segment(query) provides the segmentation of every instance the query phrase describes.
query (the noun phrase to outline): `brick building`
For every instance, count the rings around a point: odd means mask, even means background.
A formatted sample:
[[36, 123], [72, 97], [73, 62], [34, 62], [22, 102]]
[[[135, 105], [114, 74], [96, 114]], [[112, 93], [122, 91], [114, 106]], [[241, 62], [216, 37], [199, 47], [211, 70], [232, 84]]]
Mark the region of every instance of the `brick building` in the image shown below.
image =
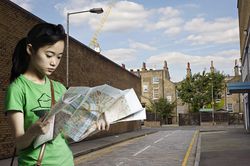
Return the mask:
[[[229, 83], [233, 83], [240, 82], [241, 76], [239, 71], [239, 67], [237, 63], [237, 60], [235, 60], [234, 73], [234, 75], [233, 76], [227, 75], [224, 80], [225, 84], [225, 86], [224, 91], [219, 95], [221, 96], [213, 96], [215, 97], [215, 101], [217, 105], [221, 105], [220, 107], [215, 110], [221, 110], [229, 112], [237, 113], [242, 112], [243, 108], [242, 98], [243, 98], [241, 94], [229, 94], [228, 91], [226, 84]], [[188, 113], [190, 108], [188, 104], [183, 102], [177, 95], [177, 115], [180, 113]], [[186, 75], [186, 79], [188, 79], [192, 76], [190, 64], [188, 61], [187, 66]], [[217, 70], [216, 69], [213, 64], [213, 61], [211, 61], [210, 72], [214, 72]], [[181, 82], [177, 83], [176, 84], [177, 88]]]
[[[146, 67], [146, 63], [143, 63], [142, 69], [135, 72], [134, 73], [141, 77], [141, 91], [142, 93], [141, 98], [141, 102], [144, 104], [149, 106], [151, 101], [157, 100], [161, 98], [165, 98], [166, 99], [170, 102], [172, 102], [176, 101], [176, 88], [175, 83], [174, 83], [170, 80], [170, 76], [168, 68], [167, 63], [165, 60], [163, 69], [158, 70], [148, 69]], [[172, 113], [172, 117], [171, 121], [172, 123], [176, 123], [177, 121], [176, 116], [177, 118], [176, 108], [175, 108]]]
[[[178, 93], [177, 96], [177, 119], [180, 119], [178, 118], [179, 114], [188, 113], [190, 108], [189, 109], [189, 105], [181, 100], [182, 99], [178, 97]], [[192, 75], [191, 70], [190, 64], [188, 61], [186, 71], [186, 79], [189, 79], [191, 76]], [[176, 87], [179, 87], [181, 83], [181, 81], [176, 83]]]
[[243, 94], [244, 114], [244, 120], [246, 131], [250, 132], [250, 105], [249, 103], [250, 99], [249, 95], [250, 91], [250, 70], [249, 66], [250, 62], [249, 56], [250, 56], [249, 52], [250, 40], [250, 9], [250, 1], [248, 0], [238, 0], [237, 3], [238, 12], [239, 26], [240, 47], [240, 58], [242, 66], [241, 67], [241, 82], [228, 84], [228, 89], [230, 93], [239, 93]]
[[[36, 24], [44, 21], [25, 10], [8, 0], [1, 0], [0, 3], [0, 64], [1, 68], [0, 77], [0, 150], [0, 159], [9, 157], [12, 155], [14, 146], [11, 131], [6, 118], [4, 115], [4, 98], [6, 90], [9, 84], [9, 78], [10, 74], [12, 53], [17, 42], [26, 35], [28, 30]], [[134, 88], [138, 96], [141, 94], [141, 87], [140, 78], [139, 78], [125, 69], [98, 53], [76, 40], [70, 37], [69, 43], [70, 47], [69, 54], [70, 54], [69, 61], [69, 86], [92, 86], [104, 84], [108, 84], [121, 89]], [[99, 136], [109, 135], [128, 131], [135, 130], [140, 128], [140, 122], [123, 122], [111, 126], [109, 132], [100, 133]], [[52, 76], [51, 78], [59, 81], [66, 85], [66, 56], [63, 56], [62, 60], [56, 72]]]
[[[226, 86], [224, 94], [222, 96], [225, 102], [224, 103], [224, 109], [228, 111], [228, 112], [239, 113], [243, 113], [243, 95], [239, 93], [234, 93], [230, 94], [229, 95], [227, 86]], [[226, 76], [225, 81], [226, 84], [231, 83], [236, 83], [241, 82], [241, 76], [239, 72], [239, 67], [237, 63], [237, 60], [235, 60], [234, 72], [234, 76]]]

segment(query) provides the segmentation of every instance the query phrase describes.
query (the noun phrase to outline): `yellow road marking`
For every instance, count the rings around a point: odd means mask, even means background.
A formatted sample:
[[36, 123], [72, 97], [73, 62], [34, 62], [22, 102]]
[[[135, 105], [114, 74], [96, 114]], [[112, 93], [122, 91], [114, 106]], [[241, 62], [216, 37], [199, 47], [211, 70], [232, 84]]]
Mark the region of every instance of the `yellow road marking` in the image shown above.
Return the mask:
[[196, 138], [198, 134], [198, 130], [196, 130], [194, 134], [190, 144], [186, 153], [184, 159], [182, 163], [182, 166], [186, 166], [187, 164], [188, 159], [192, 149], [195, 139]]

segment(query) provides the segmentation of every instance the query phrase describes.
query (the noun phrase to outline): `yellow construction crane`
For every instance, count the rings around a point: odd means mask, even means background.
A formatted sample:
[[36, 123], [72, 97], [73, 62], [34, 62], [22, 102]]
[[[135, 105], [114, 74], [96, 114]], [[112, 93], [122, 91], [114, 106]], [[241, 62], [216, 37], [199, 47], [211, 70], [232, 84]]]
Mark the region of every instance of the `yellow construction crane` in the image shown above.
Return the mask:
[[104, 11], [104, 14], [99, 23], [98, 27], [93, 36], [89, 44], [89, 47], [96, 51], [97, 52], [99, 52], [100, 54], [101, 50], [101, 49], [97, 39], [104, 25], [104, 24], [107, 20], [109, 14], [110, 14], [112, 7], [113, 7], [116, 0], [112, 0], [109, 4], [107, 9], [108, 10]]

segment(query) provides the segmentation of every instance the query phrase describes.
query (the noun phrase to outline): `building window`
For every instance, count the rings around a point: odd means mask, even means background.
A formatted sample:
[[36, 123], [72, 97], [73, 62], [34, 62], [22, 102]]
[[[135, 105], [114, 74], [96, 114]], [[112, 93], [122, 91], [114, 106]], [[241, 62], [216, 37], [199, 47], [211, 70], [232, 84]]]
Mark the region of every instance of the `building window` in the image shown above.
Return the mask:
[[179, 99], [180, 98], [179, 95], [180, 92], [177, 90], [176, 91], [176, 98]]
[[144, 93], [148, 92], [148, 85], [143, 85], [143, 91]]
[[172, 96], [166, 96], [166, 98], [168, 102], [172, 102]]
[[227, 111], [229, 112], [233, 112], [233, 104], [232, 103], [228, 103], [227, 106]]
[[155, 84], [159, 84], [159, 77], [153, 77], [152, 79], [152, 83]]
[[153, 100], [158, 99], [159, 99], [159, 88], [153, 88]]

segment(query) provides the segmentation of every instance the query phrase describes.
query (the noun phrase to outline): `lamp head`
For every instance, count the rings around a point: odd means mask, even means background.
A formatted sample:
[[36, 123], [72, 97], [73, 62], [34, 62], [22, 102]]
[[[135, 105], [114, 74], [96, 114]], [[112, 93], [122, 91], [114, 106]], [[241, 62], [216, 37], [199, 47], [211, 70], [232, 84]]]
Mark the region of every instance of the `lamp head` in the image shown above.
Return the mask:
[[99, 14], [103, 13], [103, 9], [101, 8], [93, 8], [89, 10], [90, 13], [94, 13]]

